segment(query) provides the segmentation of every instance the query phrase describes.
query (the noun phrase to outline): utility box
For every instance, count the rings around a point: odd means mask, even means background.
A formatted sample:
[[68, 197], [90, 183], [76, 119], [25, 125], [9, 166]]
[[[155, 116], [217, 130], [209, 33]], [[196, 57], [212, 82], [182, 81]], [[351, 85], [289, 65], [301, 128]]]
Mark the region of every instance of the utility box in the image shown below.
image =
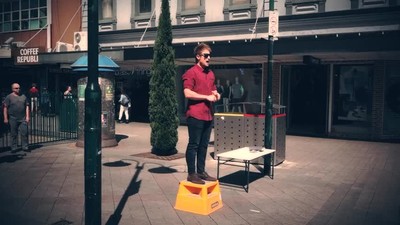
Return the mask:
[[[101, 148], [112, 147], [119, 145], [115, 138], [115, 126], [114, 87], [114, 75], [107, 73], [102, 73], [98, 80], [100, 86], [101, 92], [101, 144]], [[80, 147], [84, 147], [84, 136], [85, 114], [85, 91], [87, 83], [87, 76], [78, 80], [78, 138], [76, 146]]]
[[59, 119], [60, 127], [60, 131], [67, 132], [77, 132], [77, 105], [75, 99], [72, 95], [64, 95], [62, 100], [60, 114]]
[[[216, 113], [214, 116], [214, 157], [220, 153], [244, 147], [264, 147], [265, 114], [250, 114], [228, 113]], [[285, 160], [286, 144], [286, 113], [279, 113], [280, 109], [278, 112], [272, 116], [272, 149], [276, 149], [274, 166], [281, 163]], [[263, 159], [259, 159], [252, 163], [264, 164]]]

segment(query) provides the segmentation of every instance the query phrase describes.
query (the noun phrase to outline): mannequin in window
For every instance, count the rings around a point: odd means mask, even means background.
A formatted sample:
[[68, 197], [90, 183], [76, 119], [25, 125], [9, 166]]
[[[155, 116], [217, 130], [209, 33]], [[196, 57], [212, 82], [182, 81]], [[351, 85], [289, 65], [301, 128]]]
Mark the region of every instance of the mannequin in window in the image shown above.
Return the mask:
[[230, 111], [229, 106], [230, 99], [231, 95], [231, 85], [230, 80], [226, 80], [225, 86], [223, 87], [224, 89], [224, 91], [221, 96], [222, 96], [223, 101], [224, 109], [225, 112], [229, 112]]
[[242, 102], [242, 98], [244, 94], [244, 89], [242, 85], [241, 85], [239, 81], [239, 77], [235, 77], [235, 82], [231, 87], [231, 98], [232, 108], [232, 112], [243, 112], [242, 105], [239, 103]]
[[[223, 102], [222, 97], [220, 100], [216, 101], [214, 105], [215, 107], [215, 112], [220, 112], [224, 111], [223, 106]], [[221, 96], [223, 96], [224, 90], [223, 84], [222, 86], [220, 80], [221, 79], [217, 79], [216, 85], [217, 91]]]

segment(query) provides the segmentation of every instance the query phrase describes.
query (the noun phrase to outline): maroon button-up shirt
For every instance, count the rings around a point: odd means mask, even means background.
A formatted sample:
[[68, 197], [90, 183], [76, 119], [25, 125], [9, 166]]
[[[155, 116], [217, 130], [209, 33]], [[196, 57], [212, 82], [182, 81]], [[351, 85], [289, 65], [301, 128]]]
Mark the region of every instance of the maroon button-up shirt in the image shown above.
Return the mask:
[[[211, 95], [212, 91], [216, 91], [215, 81], [215, 77], [214, 73], [210, 70], [206, 71], [201, 67], [196, 64], [192, 67], [182, 76], [183, 84], [183, 89], [189, 89], [199, 94], [206, 95]], [[189, 99], [187, 105], [186, 117], [192, 117], [200, 120], [209, 121], [213, 120], [213, 104], [207, 100], [195, 100]]]

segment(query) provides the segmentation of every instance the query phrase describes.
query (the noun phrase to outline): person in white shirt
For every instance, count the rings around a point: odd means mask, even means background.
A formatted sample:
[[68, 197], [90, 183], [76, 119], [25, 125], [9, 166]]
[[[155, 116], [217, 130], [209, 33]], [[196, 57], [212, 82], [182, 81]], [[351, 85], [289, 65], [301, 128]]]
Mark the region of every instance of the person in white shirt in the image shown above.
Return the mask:
[[131, 103], [130, 99], [125, 92], [126, 91], [122, 91], [120, 97], [119, 101], [118, 102], [120, 103], [120, 107], [118, 121], [120, 124], [122, 121], [122, 117], [124, 113], [125, 116], [125, 123], [129, 123], [129, 108], [131, 107]]

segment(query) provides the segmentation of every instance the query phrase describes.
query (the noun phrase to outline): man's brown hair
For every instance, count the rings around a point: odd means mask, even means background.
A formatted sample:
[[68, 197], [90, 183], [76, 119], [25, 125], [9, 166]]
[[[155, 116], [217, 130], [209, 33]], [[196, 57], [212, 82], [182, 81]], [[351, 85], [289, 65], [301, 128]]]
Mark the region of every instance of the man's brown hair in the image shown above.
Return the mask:
[[194, 49], [194, 53], [195, 61], [197, 63], [198, 61], [196, 56], [201, 54], [201, 52], [205, 49], [207, 49], [210, 53], [212, 52], [211, 48], [208, 44], [204, 43], [202, 43], [198, 44]]

